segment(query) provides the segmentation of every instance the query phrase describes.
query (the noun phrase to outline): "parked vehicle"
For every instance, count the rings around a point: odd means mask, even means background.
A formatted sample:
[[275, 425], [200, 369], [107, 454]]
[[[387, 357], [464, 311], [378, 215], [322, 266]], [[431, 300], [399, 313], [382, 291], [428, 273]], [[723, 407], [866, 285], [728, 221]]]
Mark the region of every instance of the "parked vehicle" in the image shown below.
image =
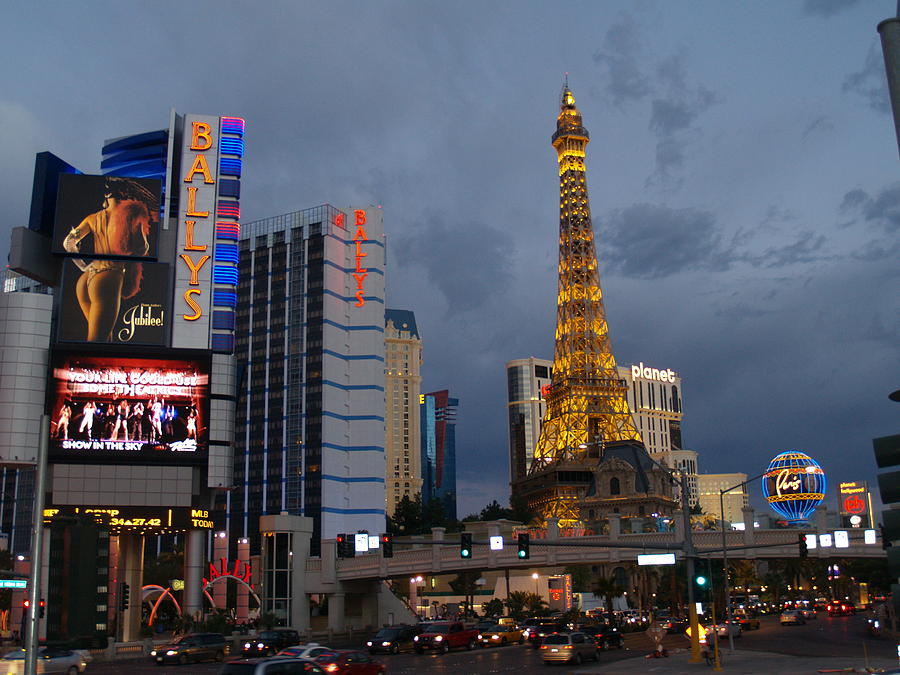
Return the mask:
[[444, 654], [452, 649], [464, 647], [470, 650], [474, 649], [477, 644], [478, 631], [473, 628], [467, 628], [460, 622], [450, 622], [443, 621], [430, 623], [421, 634], [414, 637], [415, 651], [420, 654], [427, 650], [434, 650]]
[[316, 661], [326, 673], [336, 675], [383, 675], [386, 671], [385, 665], [375, 660], [366, 652], [351, 650], [339, 650], [333, 653], [319, 657]]
[[168, 645], [154, 649], [150, 653], [151, 658], [158, 664], [171, 663], [185, 664], [208, 660], [222, 661], [229, 652], [230, 648], [223, 635], [216, 633], [191, 633], [185, 635], [174, 642]]
[[284, 628], [269, 630], [263, 630], [255, 637], [244, 642], [242, 652], [245, 657], [256, 656], [268, 656], [273, 655], [288, 647], [300, 644], [300, 638], [299, 634], [296, 630]]
[[[48, 647], [39, 649], [37, 654], [36, 673], [64, 673], [68, 675], [85, 672], [89, 660], [79, 651]], [[5, 675], [19, 675], [25, 672], [25, 657], [27, 652], [24, 648], [5, 654], [0, 661], [0, 671]]]
[[482, 646], [505, 646], [513, 643], [524, 644], [523, 630], [512, 624], [501, 625], [495, 624], [486, 630], [482, 630], [478, 635], [478, 639]]
[[560, 662], [571, 662], [578, 664], [585, 660], [600, 661], [596, 645], [593, 640], [582, 632], [572, 632], [547, 635], [540, 646], [541, 656], [545, 663]]
[[226, 663], [218, 671], [218, 675], [325, 675], [326, 671], [320, 664], [308, 659], [276, 657], [272, 658], [262, 658], [242, 659]]
[[412, 651], [415, 646], [415, 642], [414, 638], [422, 632], [422, 628], [418, 626], [401, 625], [399, 626], [388, 627], [380, 629], [372, 640], [367, 641], [366, 645], [370, 654], [383, 653], [397, 654], [403, 651]]

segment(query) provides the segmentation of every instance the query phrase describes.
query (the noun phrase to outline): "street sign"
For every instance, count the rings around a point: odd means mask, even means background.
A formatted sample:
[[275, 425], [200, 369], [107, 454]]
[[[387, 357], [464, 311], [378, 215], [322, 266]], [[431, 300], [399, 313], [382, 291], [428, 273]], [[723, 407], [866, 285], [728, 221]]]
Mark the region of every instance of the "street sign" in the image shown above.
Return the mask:
[[27, 581], [23, 579], [5, 579], [0, 581], [0, 589], [25, 589], [27, 586]]
[[638, 554], [637, 561], [639, 566], [656, 565], [675, 565], [675, 553], [666, 553], [664, 554]]
[[495, 536], [497, 535], [489, 537], [490, 550], [498, 551], [499, 550], [503, 550], [504, 541], [502, 536]]
[[849, 548], [849, 536], [847, 531], [838, 530], [834, 532], [834, 543], [836, 548]]
[[364, 553], [368, 552], [369, 548], [369, 537], [368, 533], [358, 533], [354, 535], [354, 549], [356, 553]]

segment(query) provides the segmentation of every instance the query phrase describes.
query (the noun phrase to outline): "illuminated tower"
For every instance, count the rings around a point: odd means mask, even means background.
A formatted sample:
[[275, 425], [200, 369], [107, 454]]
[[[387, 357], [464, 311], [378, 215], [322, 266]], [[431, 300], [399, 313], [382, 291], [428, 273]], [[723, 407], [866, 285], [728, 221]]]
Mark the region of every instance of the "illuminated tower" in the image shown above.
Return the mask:
[[551, 386], [546, 396], [547, 411], [528, 477], [516, 483], [514, 488], [542, 518], [558, 517], [564, 525], [578, 520], [576, 504], [590, 485], [592, 467], [596, 465], [605, 447], [622, 442], [643, 447], [627, 403], [627, 384], [619, 376], [612, 350], [601, 292], [585, 173], [585, 149], [590, 139], [567, 83], [562, 93], [556, 133], [552, 137], [552, 145], [557, 150], [560, 179], [560, 213], [557, 318]]

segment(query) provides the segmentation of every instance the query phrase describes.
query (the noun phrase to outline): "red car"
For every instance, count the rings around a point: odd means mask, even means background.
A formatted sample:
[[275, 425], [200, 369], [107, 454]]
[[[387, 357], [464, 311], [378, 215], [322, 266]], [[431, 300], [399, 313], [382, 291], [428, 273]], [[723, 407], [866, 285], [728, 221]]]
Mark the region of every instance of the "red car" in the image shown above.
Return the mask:
[[315, 660], [326, 673], [338, 675], [381, 675], [386, 672], [386, 667], [381, 662], [374, 660], [368, 653], [361, 651], [337, 650], [333, 653], [320, 656]]

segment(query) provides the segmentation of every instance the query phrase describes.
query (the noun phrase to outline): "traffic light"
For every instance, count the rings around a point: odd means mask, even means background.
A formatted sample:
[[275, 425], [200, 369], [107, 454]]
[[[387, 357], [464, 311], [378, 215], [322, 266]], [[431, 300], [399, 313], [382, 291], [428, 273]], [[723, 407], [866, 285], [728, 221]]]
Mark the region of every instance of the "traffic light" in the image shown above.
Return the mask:
[[40, 599], [39, 604], [39, 618], [44, 618], [45, 614], [46, 606], [46, 602], [44, 599]]
[[463, 532], [460, 536], [460, 558], [469, 559], [472, 557], [472, 550], [473, 538], [472, 533]]
[[705, 602], [708, 597], [710, 588], [709, 579], [706, 575], [700, 574], [699, 573], [694, 575], [694, 589], [695, 601], [700, 602]]
[[526, 533], [520, 533], [517, 538], [518, 542], [518, 546], [517, 557], [520, 559], [530, 559], [530, 535]]
[[24, 601], [23, 599], [23, 608], [27, 613], [27, 611], [30, 607], [30, 601], [29, 599], [25, 599]]
[[393, 558], [393, 535], [388, 533], [381, 534], [381, 543], [382, 553], [384, 558]]
[[808, 548], [806, 542], [806, 534], [799, 534], [798, 536], [799, 558], [808, 558]]
[[335, 538], [336, 546], [336, 554], [339, 559], [345, 557], [347, 536], [347, 535], [342, 533], [340, 534], [336, 534]]
[[126, 583], [123, 583], [121, 588], [120, 601], [120, 610], [123, 611], [127, 610], [129, 607], [130, 586]]

